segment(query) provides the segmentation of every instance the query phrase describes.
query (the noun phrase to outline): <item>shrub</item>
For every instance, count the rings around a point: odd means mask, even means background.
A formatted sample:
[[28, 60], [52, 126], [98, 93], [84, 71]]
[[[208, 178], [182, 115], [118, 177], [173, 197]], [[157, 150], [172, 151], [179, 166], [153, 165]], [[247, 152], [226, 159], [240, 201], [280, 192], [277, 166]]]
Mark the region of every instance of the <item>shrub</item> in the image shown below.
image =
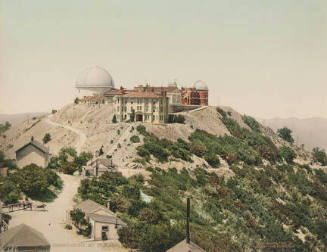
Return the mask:
[[327, 156], [325, 151], [321, 149], [318, 148], [320, 147], [315, 147], [314, 149], [313, 147], [312, 153], [314, 162], [319, 162], [321, 165], [326, 166], [327, 164]]
[[258, 122], [252, 117], [245, 115], [243, 116], [242, 117], [243, 122], [249, 126], [253, 131], [260, 132], [260, 126]]
[[66, 224], [65, 227], [65, 229], [70, 230], [72, 230], [72, 226], [68, 224]]
[[120, 129], [117, 130], [117, 135], [120, 135]]
[[286, 146], [282, 146], [279, 150], [281, 157], [285, 159], [284, 160], [288, 163], [293, 163], [293, 159], [297, 158], [296, 157], [296, 153], [293, 151], [294, 150]]
[[292, 136], [292, 131], [286, 127], [279, 129], [277, 131], [279, 137], [290, 143], [294, 143], [294, 140]]
[[199, 157], [203, 157], [204, 153], [205, 155], [206, 148], [202, 143], [198, 143], [192, 142], [191, 145], [191, 152], [197, 156]]
[[75, 104], [79, 104], [80, 100], [77, 96], [74, 101]]
[[134, 143], [140, 143], [140, 140], [139, 136], [135, 135], [133, 135], [130, 139], [131, 142]]
[[227, 116], [226, 112], [222, 109], [218, 107], [216, 108], [218, 109], [216, 109], [219, 114], [224, 118], [224, 117], [228, 117]]
[[50, 133], [46, 133], [43, 138], [43, 143], [45, 144], [49, 142], [50, 140], [51, 142], [51, 137]]
[[146, 127], [140, 124], [141, 125], [138, 125], [136, 129], [137, 129], [137, 130], [140, 134], [145, 135], [147, 134], [146, 129]]
[[208, 163], [209, 165], [215, 168], [218, 168], [220, 164], [220, 161], [218, 157], [215, 153], [211, 152], [208, 152], [210, 153], [206, 153], [204, 156], [204, 158]]

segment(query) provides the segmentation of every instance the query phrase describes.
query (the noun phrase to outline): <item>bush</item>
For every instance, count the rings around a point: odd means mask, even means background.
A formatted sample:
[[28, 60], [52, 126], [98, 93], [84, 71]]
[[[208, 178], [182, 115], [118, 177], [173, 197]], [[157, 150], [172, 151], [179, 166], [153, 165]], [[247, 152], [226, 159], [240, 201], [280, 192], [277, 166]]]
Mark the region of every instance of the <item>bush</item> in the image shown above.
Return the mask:
[[258, 122], [252, 117], [245, 115], [243, 116], [242, 117], [243, 122], [249, 126], [253, 131], [260, 132], [260, 126]]
[[72, 230], [72, 226], [68, 224], [66, 224], [65, 227], [65, 229], [70, 230]]
[[313, 147], [312, 153], [314, 162], [319, 162], [321, 165], [326, 166], [327, 164], [327, 156], [325, 151], [321, 149], [318, 148], [320, 147], [315, 147], [314, 149]]
[[277, 132], [279, 137], [290, 143], [294, 143], [294, 140], [292, 136], [292, 131], [289, 129], [285, 127], [284, 128], [278, 129]]
[[284, 146], [279, 149], [279, 151], [281, 156], [286, 162], [291, 164], [292, 162], [293, 164], [293, 159], [297, 158], [296, 157], [296, 153], [293, 151], [294, 150], [286, 146]]
[[80, 100], [77, 96], [74, 101], [75, 104], [79, 104], [80, 102]]
[[199, 157], [203, 157], [205, 153], [206, 149], [206, 148], [202, 143], [198, 143], [192, 142], [191, 145], [191, 152], [197, 156]]
[[50, 133], [46, 133], [43, 138], [43, 143], [45, 144], [49, 142], [50, 140], [51, 142], [51, 137]]
[[134, 143], [140, 143], [140, 140], [139, 136], [135, 135], [133, 135], [130, 139], [131, 142]]
[[216, 108], [218, 109], [216, 109], [219, 114], [224, 118], [224, 117], [228, 117], [227, 116], [226, 112], [222, 109], [218, 107]]
[[215, 168], [218, 168], [220, 164], [220, 161], [218, 157], [215, 153], [211, 152], [208, 152], [210, 153], [206, 153], [204, 156], [204, 158], [208, 163], [209, 165]]

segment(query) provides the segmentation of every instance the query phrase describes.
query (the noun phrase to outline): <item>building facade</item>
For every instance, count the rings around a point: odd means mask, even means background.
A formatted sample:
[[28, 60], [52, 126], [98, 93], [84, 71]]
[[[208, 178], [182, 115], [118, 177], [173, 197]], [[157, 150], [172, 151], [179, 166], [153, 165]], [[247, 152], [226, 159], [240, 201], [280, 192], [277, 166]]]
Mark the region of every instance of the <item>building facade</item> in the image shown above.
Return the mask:
[[115, 114], [118, 122], [128, 121], [132, 121], [150, 123], [166, 123], [168, 120], [168, 108], [169, 100], [165, 91], [160, 92], [160, 94], [152, 91], [146, 90], [147, 91], [140, 90], [136, 90], [117, 96], [114, 102]]
[[49, 149], [37, 141], [32, 137], [30, 142], [26, 144], [17, 150], [16, 151], [16, 163], [19, 168], [23, 168], [24, 166], [29, 165], [33, 163], [39, 166], [44, 168], [47, 167], [50, 157]]
[[[90, 223], [92, 227], [91, 235], [91, 239], [96, 241], [105, 240], [118, 240], [119, 238], [117, 230], [128, 225], [121, 220], [112, 212], [107, 208], [91, 200], [85, 200], [74, 207], [74, 209], [78, 209], [82, 210], [85, 214], [87, 219]], [[68, 210], [67, 215], [67, 222], [72, 223], [69, 212]]]

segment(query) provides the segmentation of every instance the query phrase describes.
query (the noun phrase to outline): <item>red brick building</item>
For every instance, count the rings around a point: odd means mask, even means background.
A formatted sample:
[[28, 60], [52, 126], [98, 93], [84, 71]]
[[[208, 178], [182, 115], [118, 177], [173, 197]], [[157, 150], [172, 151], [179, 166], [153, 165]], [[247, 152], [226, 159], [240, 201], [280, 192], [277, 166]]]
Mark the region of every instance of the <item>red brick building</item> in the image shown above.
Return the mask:
[[193, 87], [189, 88], [183, 88], [181, 89], [182, 95], [182, 104], [187, 105], [195, 105], [208, 106], [208, 88], [206, 84], [202, 81], [198, 81], [194, 83]]

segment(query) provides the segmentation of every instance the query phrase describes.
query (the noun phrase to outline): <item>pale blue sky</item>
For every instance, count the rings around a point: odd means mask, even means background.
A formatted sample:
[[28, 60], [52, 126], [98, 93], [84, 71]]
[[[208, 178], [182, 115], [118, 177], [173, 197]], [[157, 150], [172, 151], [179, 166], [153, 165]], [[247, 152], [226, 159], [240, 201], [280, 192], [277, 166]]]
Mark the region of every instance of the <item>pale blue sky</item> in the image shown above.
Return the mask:
[[0, 0], [0, 113], [10, 113], [48, 111], [52, 108], [59, 108], [70, 101], [78, 94], [74, 88], [74, 81], [79, 72], [89, 66], [98, 65], [107, 69], [114, 78], [116, 84], [131, 87], [139, 81], [149, 80], [153, 85], [160, 85], [176, 78], [179, 84], [190, 85], [197, 80], [204, 80], [210, 88], [210, 105], [229, 105], [241, 112], [264, 118], [298, 116], [296, 117], [327, 116], [327, 0], [192, 0], [168, 1], [140, 0], [134, 1], [74, 0]]

